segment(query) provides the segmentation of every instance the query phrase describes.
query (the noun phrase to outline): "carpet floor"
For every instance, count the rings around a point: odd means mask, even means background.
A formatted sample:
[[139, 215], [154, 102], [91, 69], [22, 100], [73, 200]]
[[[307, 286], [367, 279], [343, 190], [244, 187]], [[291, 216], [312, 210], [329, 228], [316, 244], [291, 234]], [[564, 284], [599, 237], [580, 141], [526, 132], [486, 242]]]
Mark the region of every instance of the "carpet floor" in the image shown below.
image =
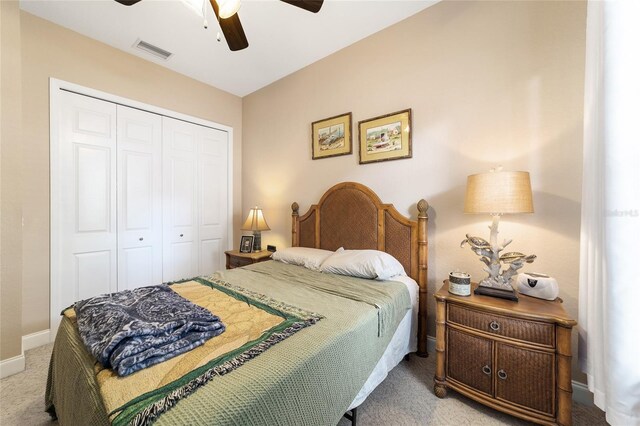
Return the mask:
[[[362, 426], [393, 425], [403, 426], [418, 425], [527, 425], [528, 423], [490, 409], [450, 391], [445, 399], [438, 399], [433, 393], [432, 388], [435, 365], [435, 357], [423, 358], [412, 356], [409, 361], [404, 361], [399, 364], [358, 409], [358, 424]], [[58, 424], [51, 421], [48, 414], [44, 412], [44, 396], [49, 358], [52, 350], [52, 344], [26, 351], [26, 371], [0, 380], [0, 426], [24, 425], [35, 426]], [[604, 413], [596, 408], [573, 403], [573, 424], [578, 426], [585, 425], [591, 426], [606, 425]], [[350, 422], [343, 418], [337, 426], [350, 426]]]

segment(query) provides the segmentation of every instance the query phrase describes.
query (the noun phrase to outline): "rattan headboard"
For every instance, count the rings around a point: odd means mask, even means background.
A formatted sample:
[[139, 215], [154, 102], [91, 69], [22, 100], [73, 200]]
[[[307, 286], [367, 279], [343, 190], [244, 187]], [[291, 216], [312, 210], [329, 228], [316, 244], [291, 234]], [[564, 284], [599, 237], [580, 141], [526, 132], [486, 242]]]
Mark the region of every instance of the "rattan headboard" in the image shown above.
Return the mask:
[[298, 204], [294, 202], [292, 206], [292, 246], [320, 248], [333, 251], [340, 247], [347, 249], [374, 249], [387, 252], [395, 257], [403, 265], [405, 270], [420, 286], [420, 306], [418, 338], [418, 354], [426, 356], [427, 280], [427, 203], [424, 199], [418, 202], [418, 220], [414, 221], [400, 214], [392, 204], [383, 204], [378, 196], [370, 189], [362, 184], [351, 182], [344, 182], [334, 186], [325, 193], [317, 204], [312, 205], [307, 213], [300, 217]]

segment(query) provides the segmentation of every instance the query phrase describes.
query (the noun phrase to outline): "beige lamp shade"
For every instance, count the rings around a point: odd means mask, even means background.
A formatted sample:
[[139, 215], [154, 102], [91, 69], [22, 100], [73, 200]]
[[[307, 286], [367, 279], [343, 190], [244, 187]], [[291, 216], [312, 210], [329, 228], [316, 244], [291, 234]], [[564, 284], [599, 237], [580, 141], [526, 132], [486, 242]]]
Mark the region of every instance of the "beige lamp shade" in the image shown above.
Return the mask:
[[248, 217], [245, 222], [241, 228], [242, 230], [259, 231], [265, 231], [270, 229], [264, 218], [262, 209], [255, 207], [250, 210]]
[[531, 186], [529, 173], [520, 171], [495, 171], [468, 176], [464, 208], [465, 213], [513, 214], [518, 213], [533, 213], [533, 206]]

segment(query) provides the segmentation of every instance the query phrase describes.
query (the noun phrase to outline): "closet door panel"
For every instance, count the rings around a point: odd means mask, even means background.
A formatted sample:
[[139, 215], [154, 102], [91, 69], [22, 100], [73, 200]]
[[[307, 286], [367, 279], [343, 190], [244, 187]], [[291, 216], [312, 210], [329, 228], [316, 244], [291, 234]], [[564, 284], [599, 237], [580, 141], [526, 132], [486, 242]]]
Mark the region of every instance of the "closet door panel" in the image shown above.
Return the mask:
[[198, 276], [198, 249], [197, 245], [198, 237], [197, 214], [198, 209], [197, 196], [197, 137], [198, 126], [178, 120], [162, 117], [163, 132], [163, 180], [164, 184], [163, 213], [163, 281], [172, 281]]
[[171, 164], [170, 168], [172, 177], [171, 184], [171, 195], [173, 207], [172, 212], [173, 227], [185, 227], [184, 232], [191, 232], [194, 226], [194, 220], [195, 212], [197, 208], [195, 196], [195, 160], [192, 158], [176, 158], [170, 160]]
[[162, 124], [160, 115], [118, 105], [117, 108], [118, 136], [117, 146], [118, 158], [117, 164], [118, 174], [118, 289], [123, 290], [162, 283]]
[[194, 242], [175, 242], [171, 244], [170, 255], [172, 259], [172, 270], [173, 274], [169, 281], [172, 281], [189, 278], [199, 275], [193, 269], [193, 261], [196, 256], [196, 248]]
[[116, 171], [116, 108], [114, 104], [64, 91], [61, 95], [61, 107], [59, 113], [59, 141], [57, 149], [58, 165], [57, 176], [59, 189], [51, 194], [58, 208], [51, 225], [58, 230], [56, 277], [59, 284], [57, 298], [60, 310], [78, 300], [117, 290], [116, 199], [115, 175]]
[[122, 178], [125, 184], [123, 188], [125, 192], [122, 198], [124, 210], [124, 215], [123, 219], [127, 230], [152, 229], [154, 225], [153, 217], [154, 209], [154, 186], [157, 182], [154, 185], [154, 158], [153, 154], [144, 154], [128, 151], [124, 151], [121, 160], [125, 162], [122, 166]]
[[228, 133], [220, 130], [201, 127], [199, 143], [199, 172], [198, 177], [199, 199], [199, 233], [200, 237], [199, 264], [200, 274], [205, 275], [210, 274], [218, 270], [224, 269], [225, 259], [224, 252], [227, 240], [228, 182], [227, 143]]
[[209, 275], [216, 271], [225, 269], [225, 267], [220, 260], [220, 253], [224, 254], [223, 241], [219, 238], [202, 240], [200, 244], [200, 249], [201, 275]]
[[76, 300], [83, 300], [101, 294], [109, 293], [113, 292], [112, 285], [113, 278], [111, 269], [114, 258], [112, 260], [113, 251], [108, 250], [103, 251], [87, 252], [74, 254], [75, 260], [74, 282], [78, 283]]
[[74, 148], [73, 168], [75, 172], [75, 182], [76, 194], [75, 194], [77, 229], [78, 233], [103, 232], [110, 232], [110, 219], [111, 185], [110, 179], [111, 175], [111, 149], [108, 148], [77, 144]]
[[119, 274], [122, 278], [119, 282], [119, 290], [129, 289], [161, 283], [161, 277], [159, 282], [154, 277], [154, 255], [156, 250], [151, 246], [137, 248], [133, 247], [126, 248], [120, 251], [120, 255], [118, 261], [118, 268]]

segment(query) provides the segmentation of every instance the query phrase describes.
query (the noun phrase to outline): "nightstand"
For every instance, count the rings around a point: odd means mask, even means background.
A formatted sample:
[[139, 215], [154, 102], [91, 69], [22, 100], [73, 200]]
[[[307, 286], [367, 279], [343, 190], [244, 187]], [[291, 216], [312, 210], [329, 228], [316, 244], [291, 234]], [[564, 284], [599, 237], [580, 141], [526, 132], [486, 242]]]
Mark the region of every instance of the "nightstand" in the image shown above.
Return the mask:
[[242, 253], [237, 250], [231, 250], [225, 252], [226, 258], [226, 269], [233, 269], [239, 267], [245, 266], [251, 264], [265, 261], [270, 259], [272, 252], [267, 251], [265, 250], [257, 252], [247, 253]]
[[434, 379], [434, 393], [441, 398], [445, 397], [448, 389], [452, 389], [487, 406], [538, 424], [551, 425], [571, 425], [572, 388], [571, 379], [571, 331], [576, 322], [567, 315], [560, 301], [548, 301], [521, 295], [519, 302], [472, 294], [464, 297], [448, 293], [448, 280], [435, 295], [436, 303], [436, 371]]

